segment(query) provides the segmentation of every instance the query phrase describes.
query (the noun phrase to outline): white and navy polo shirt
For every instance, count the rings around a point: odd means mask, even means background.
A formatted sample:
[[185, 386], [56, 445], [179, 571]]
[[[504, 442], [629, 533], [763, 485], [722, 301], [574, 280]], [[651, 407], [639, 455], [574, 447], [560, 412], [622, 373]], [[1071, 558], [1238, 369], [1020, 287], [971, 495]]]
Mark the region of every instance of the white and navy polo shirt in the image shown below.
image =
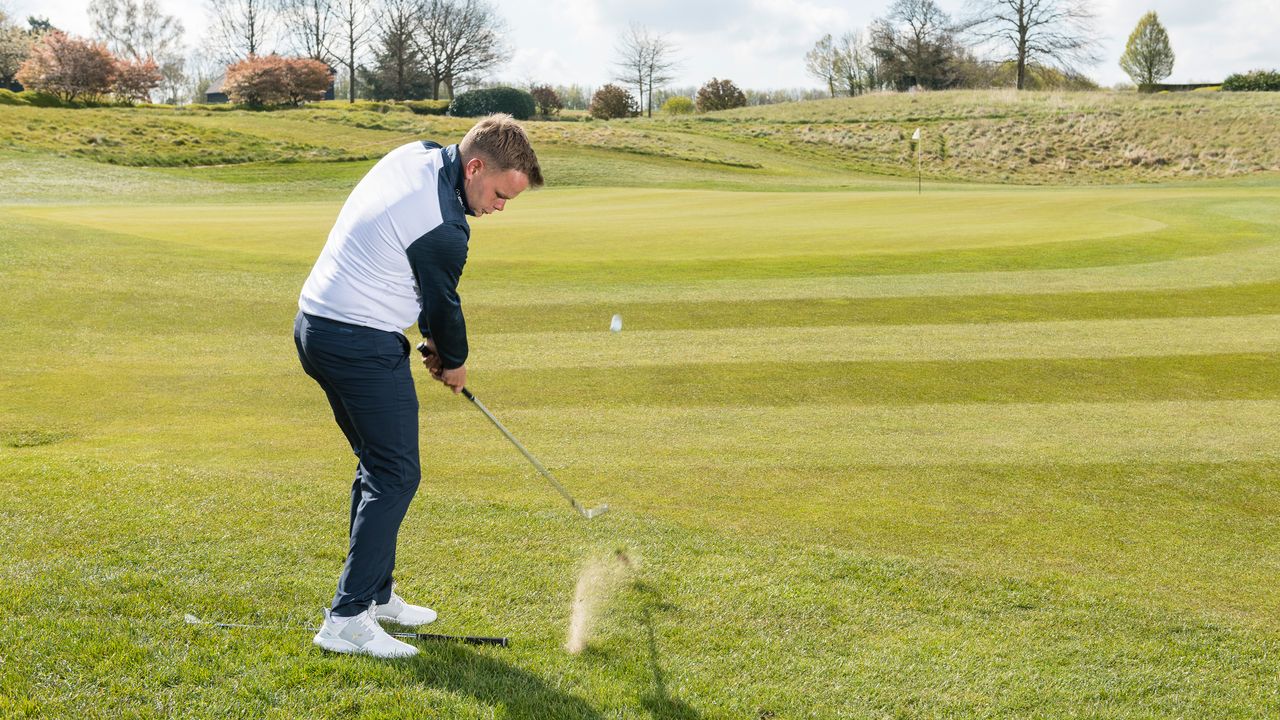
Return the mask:
[[433, 339], [445, 369], [464, 365], [468, 352], [465, 324], [457, 288], [466, 261], [470, 229], [465, 216], [473, 214], [464, 201], [462, 168], [457, 144], [445, 147], [429, 142], [416, 142], [401, 146], [384, 157], [357, 184], [341, 210], [325, 246], [302, 289], [298, 307], [307, 314], [397, 333], [416, 322], [423, 335]]

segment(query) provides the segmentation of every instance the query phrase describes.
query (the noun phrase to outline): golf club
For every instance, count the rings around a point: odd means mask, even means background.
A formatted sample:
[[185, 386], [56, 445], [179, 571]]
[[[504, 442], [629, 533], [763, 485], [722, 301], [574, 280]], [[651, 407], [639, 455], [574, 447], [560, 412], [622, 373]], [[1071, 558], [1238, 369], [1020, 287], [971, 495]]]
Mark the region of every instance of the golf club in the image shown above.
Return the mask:
[[[389, 632], [392, 637], [411, 639], [456, 642], [475, 645], [493, 645], [503, 647], [509, 647], [509, 637], [460, 636], [426, 633]], [[222, 628], [235, 628], [262, 629], [278, 631], [301, 631], [316, 632], [319, 628], [312, 628], [215, 622], [203, 620], [195, 615], [189, 613], [184, 616], [185, 623], [196, 625], [205, 625]]]
[[[587, 509], [572, 497], [569, 493], [539, 461], [512, 435], [471, 391], [464, 387], [460, 392], [486, 416], [489, 420], [525, 457], [538, 471], [581, 516], [587, 519], [591, 519], [608, 511], [608, 504], [603, 504], [595, 508]], [[425, 342], [420, 344], [416, 347], [425, 358], [430, 351]]]

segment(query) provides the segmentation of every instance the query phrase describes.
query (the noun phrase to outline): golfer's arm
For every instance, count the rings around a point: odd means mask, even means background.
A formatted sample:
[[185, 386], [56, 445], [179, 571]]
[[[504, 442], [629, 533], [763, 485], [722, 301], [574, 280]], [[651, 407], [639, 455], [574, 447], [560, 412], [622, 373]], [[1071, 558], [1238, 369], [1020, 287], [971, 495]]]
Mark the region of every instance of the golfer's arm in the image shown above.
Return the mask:
[[407, 254], [418, 285], [422, 307], [419, 318], [419, 327], [423, 335], [432, 339], [445, 369], [452, 369], [464, 365], [468, 355], [465, 321], [457, 288], [467, 255], [467, 237], [464, 231], [449, 225], [444, 225], [421, 237], [407, 248]]

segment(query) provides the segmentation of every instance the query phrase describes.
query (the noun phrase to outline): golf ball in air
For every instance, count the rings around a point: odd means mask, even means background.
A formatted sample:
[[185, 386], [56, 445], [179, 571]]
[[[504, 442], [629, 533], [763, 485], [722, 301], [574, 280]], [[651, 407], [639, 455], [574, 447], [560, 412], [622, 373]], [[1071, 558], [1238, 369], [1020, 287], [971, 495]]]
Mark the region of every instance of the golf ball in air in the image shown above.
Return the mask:
[[622, 331], [622, 320], [621, 315], [615, 314], [612, 318], [610, 325], [610, 331], [616, 333]]

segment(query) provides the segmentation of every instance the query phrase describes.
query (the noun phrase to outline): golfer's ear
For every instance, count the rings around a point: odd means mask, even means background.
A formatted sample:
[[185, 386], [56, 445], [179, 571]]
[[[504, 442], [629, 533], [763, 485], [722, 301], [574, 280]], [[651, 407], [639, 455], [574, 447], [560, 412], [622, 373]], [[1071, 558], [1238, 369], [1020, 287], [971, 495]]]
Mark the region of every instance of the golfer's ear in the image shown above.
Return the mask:
[[466, 166], [468, 170], [468, 174], [473, 176], [484, 170], [484, 162], [482, 158], [478, 157], [473, 157], [467, 161]]

